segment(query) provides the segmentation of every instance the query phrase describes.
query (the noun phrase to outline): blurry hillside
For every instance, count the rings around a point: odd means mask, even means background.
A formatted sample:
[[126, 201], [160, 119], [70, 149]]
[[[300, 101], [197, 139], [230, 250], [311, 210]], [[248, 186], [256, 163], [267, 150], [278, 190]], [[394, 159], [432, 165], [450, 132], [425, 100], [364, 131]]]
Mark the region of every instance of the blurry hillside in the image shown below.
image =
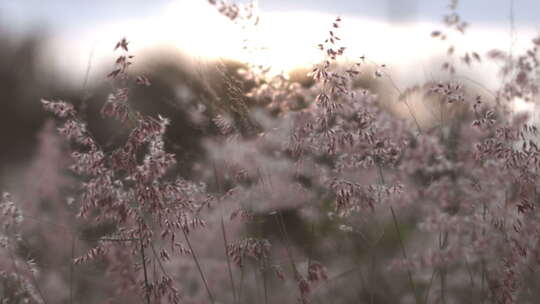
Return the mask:
[[[51, 71], [50, 67], [42, 65], [38, 59], [47, 38], [47, 34], [35, 32], [19, 37], [3, 32], [0, 36], [0, 100], [2, 108], [0, 112], [0, 175], [0, 183], [8, 181], [15, 169], [20, 169], [33, 157], [36, 150], [37, 135], [44, 126], [47, 115], [41, 108], [40, 99], [45, 98], [68, 101], [78, 106], [89, 122], [89, 127], [105, 147], [114, 145], [121, 135], [114, 131], [116, 126], [100, 118], [99, 110], [110, 92], [110, 84], [104, 75], [100, 84], [83, 83], [76, 88], [65, 85], [58, 81], [61, 77]], [[208, 114], [217, 109], [212, 104], [217, 95], [226, 98], [222, 74], [240, 79], [235, 73], [240, 64], [231, 62], [220, 63], [220, 71], [215, 64], [207, 64], [194, 70], [179, 53], [154, 52], [154, 54], [146, 57], [144, 70], [152, 85], [147, 87], [136, 87], [130, 90], [130, 101], [135, 107], [143, 112], [157, 116], [159, 114], [170, 118], [173, 122], [168, 134], [170, 150], [175, 152], [180, 162], [191, 162], [203, 153], [199, 143], [199, 137], [215, 132], [208, 125]], [[189, 114], [198, 113], [198, 117]], [[228, 102], [221, 100], [221, 105]]]
[[[88, 119], [90, 128], [104, 146], [112, 148], [123, 136], [113, 121], [101, 119], [99, 110], [111, 91], [111, 84], [104, 74], [100, 83], [82, 83], [76, 88], [61, 82], [62, 76], [38, 60], [48, 37], [46, 32], [35, 31], [18, 37], [5, 31], [0, 33], [0, 86], [2, 111], [0, 113], [0, 184], [13, 182], [17, 175], [12, 173], [23, 169], [30, 159], [35, 156], [38, 132], [44, 127], [47, 116], [39, 102], [41, 98], [69, 101], [77, 106]], [[239, 71], [247, 67], [240, 63], [228, 61], [209, 62], [196, 60], [175, 50], [153, 49], [136, 56], [133, 73], [143, 72], [151, 82], [150, 86], [133, 87], [130, 91], [130, 103], [141, 111], [155, 116], [160, 115], [170, 118], [172, 123], [167, 133], [168, 149], [176, 154], [180, 169], [185, 173], [189, 173], [190, 167], [205, 155], [200, 143], [201, 137], [216, 134], [217, 130], [210, 120], [217, 113], [227, 113], [234, 118], [235, 109], [231, 107], [231, 99], [238, 98], [251, 90], [255, 84], [239, 75]], [[373, 76], [375, 68], [366, 66], [364, 73], [356, 85], [377, 93], [381, 101], [401, 115], [408, 115], [402, 105], [396, 105], [394, 101], [399, 94], [391, 83], [378, 81]], [[306, 69], [298, 69], [290, 72], [287, 76], [290, 82], [297, 82], [306, 88], [314, 84]], [[424, 111], [424, 123], [429, 124], [429, 105], [420, 91], [412, 102], [418, 112]], [[438, 66], [424, 68], [435, 72], [430, 74], [434, 79], [445, 80], [438, 75]], [[106, 71], [110, 68], [90, 62], [90, 69]], [[254, 122], [243, 122], [245, 130], [256, 127]], [[233, 92], [229, 85], [232, 80], [237, 88], [241, 88], [242, 92]], [[245, 101], [250, 104], [249, 97]]]

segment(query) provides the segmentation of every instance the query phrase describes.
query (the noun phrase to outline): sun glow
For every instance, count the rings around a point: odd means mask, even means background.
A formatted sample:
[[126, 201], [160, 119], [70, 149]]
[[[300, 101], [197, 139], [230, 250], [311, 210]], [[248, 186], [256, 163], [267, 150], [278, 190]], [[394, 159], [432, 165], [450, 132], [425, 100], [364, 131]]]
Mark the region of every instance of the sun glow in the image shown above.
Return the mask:
[[235, 24], [217, 12], [215, 8], [202, 2], [196, 5], [188, 4], [189, 1], [179, 1], [167, 9], [163, 17], [163, 28], [171, 39], [170, 43], [181, 50], [196, 56], [209, 59], [224, 58], [236, 60], [266, 67], [271, 67], [274, 72], [288, 71], [299, 66], [311, 65], [321, 59], [321, 55], [316, 46], [322, 39], [320, 34], [325, 34], [325, 23], [319, 24], [323, 16], [319, 15], [314, 18], [311, 14], [260, 13], [260, 22], [255, 26], [243, 26]]
[[[130, 42], [130, 50], [136, 54], [147, 49], [166, 47], [177, 49], [199, 60], [230, 59], [271, 68], [273, 73], [286, 72], [298, 67], [308, 67], [325, 59], [323, 53], [315, 47], [327, 37], [335, 16], [327, 14], [311, 12], [260, 12], [260, 23], [255, 27], [244, 28], [231, 22], [205, 1], [178, 0], [162, 10], [158, 15], [144, 19], [122, 20], [92, 28], [53, 40], [47, 60], [56, 64], [63, 72], [68, 71], [68, 79], [77, 81], [83, 77], [90, 57], [99, 64], [112, 61], [112, 48], [118, 39], [126, 36]], [[344, 60], [356, 61], [363, 55], [377, 63], [385, 64], [394, 72], [396, 82], [403, 86], [425, 81], [438, 71], [438, 66], [449, 45], [438, 40], [430, 38], [431, 31], [442, 28], [441, 24], [417, 23], [410, 25], [394, 25], [382, 20], [343, 16], [342, 26], [336, 32], [346, 49]], [[482, 55], [493, 48], [508, 49], [510, 38], [507, 31], [473, 26], [466, 35], [457, 35], [450, 37], [455, 46], [460, 46], [457, 51], [475, 51]], [[484, 64], [480, 67], [483, 84], [492, 89], [499, 83], [496, 72], [499, 68], [493, 64]], [[516, 34], [521, 38], [513, 47], [516, 53], [528, 46], [534, 31], [526, 30]]]

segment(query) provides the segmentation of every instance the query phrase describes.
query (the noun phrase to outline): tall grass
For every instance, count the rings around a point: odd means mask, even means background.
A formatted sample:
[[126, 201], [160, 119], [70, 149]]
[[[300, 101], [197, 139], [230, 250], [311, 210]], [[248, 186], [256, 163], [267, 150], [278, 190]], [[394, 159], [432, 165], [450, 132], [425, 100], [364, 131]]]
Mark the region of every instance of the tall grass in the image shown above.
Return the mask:
[[[223, 97], [207, 82], [207, 108], [187, 110], [190, 117], [205, 123], [203, 160], [187, 164], [195, 173], [182, 176], [176, 156], [170, 149], [170, 119], [138, 110], [129, 101], [134, 86], [152, 86], [152, 78], [130, 72], [134, 61], [127, 38], [119, 41], [114, 50], [120, 53], [108, 77], [113, 89], [100, 111], [103, 118], [117, 121], [122, 128], [113, 144], [94, 137], [86, 117], [86, 107], [59, 100], [42, 99], [42, 106], [57, 118], [58, 131], [70, 145], [70, 173], [54, 175], [49, 182], [70, 186], [68, 205], [54, 210], [56, 218], [44, 219], [6, 194], [1, 201], [0, 303], [79, 303], [95, 301], [160, 303], [384, 303], [534, 303], [540, 299], [536, 271], [540, 262], [537, 171], [540, 166], [537, 129], [525, 116], [513, 114], [512, 103], [517, 99], [537, 101], [540, 38], [533, 39], [531, 48], [521, 56], [494, 49], [483, 57], [472, 50], [459, 53], [456, 46], [448, 46], [449, 60], [441, 67], [449, 77], [410, 88], [398, 88], [386, 66], [362, 57], [356, 62], [343, 63], [347, 42], [340, 39], [341, 17], [330, 22], [328, 36], [318, 45], [323, 60], [310, 71], [312, 84], [302, 86], [281, 75], [273, 76], [254, 66], [240, 74], [229, 71], [223, 62], [217, 62], [215, 72], [225, 81]], [[462, 65], [478, 66], [485, 60], [501, 61], [501, 89], [477, 94], [478, 80], [462, 81], [455, 75]], [[388, 84], [408, 110], [406, 117], [397, 116], [368, 90], [357, 85], [365, 77]], [[468, 25], [459, 15], [457, 1], [452, 1], [444, 18], [445, 30], [432, 31], [431, 36], [446, 43], [451, 32], [465, 33]], [[258, 24], [252, 7], [209, 1], [232, 22]], [[426, 111], [434, 114], [431, 120], [419, 120], [415, 97], [433, 102]], [[43, 151], [52, 153], [51, 162], [66, 166], [54, 144]], [[66, 262], [47, 265], [40, 262], [53, 253]], [[51, 129], [44, 142], [58, 142]]]

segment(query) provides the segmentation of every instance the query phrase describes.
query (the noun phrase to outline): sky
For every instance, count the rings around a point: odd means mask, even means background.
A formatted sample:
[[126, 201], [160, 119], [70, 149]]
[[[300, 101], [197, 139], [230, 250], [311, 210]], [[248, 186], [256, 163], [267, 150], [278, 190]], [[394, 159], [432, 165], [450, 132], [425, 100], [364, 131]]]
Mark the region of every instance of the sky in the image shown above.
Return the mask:
[[[203, 0], [97, 0], [89, 1], [55, 0], [46, 1], [40, 0], [2, 0], [0, 4], [0, 12], [9, 22], [17, 27], [34, 25], [39, 26], [47, 25], [56, 30], [63, 28], [79, 28], [116, 20], [135, 18], [145, 18], [154, 16], [174, 2], [190, 2], [194, 5], [198, 2], [207, 2]], [[383, 19], [395, 18], [400, 19], [404, 14], [408, 18], [420, 21], [438, 21], [446, 9], [449, 0], [382, 0], [378, 1], [368, 0], [258, 0], [259, 7], [265, 12], [311, 12], [358, 17], [367, 17]], [[467, 19], [475, 23], [484, 23], [502, 26], [508, 25], [512, 0], [460, 0], [460, 12]], [[534, 0], [513, 0], [515, 18], [519, 23], [539, 26], [537, 13], [540, 9], [540, 1]], [[241, 0], [234, 2], [241, 3], [247, 1]]]
[[[428, 36], [432, 30], [444, 29], [440, 20], [447, 11], [448, 0], [259, 0], [258, 4], [261, 21], [256, 29], [242, 30], [221, 16], [204, 0], [102, 0], [84, 1], [62, 0], [1, 0], [0, 5], [0, 25], [15, 33], [31, 29], [38, 29], [47, 33], [50, 38], [43, 60], [67, 74], [67, 78], [76, 81], [82, 78], [90, 57], [100, 63], [112, 59], [111, 47], [121, 38], [126, 36], [135, 52], [161, 47], [171, 47], [199, 58], [228, 58], [273, 66], [276, 72], [289, 70], [298, 66], [308, 66], [320, 60], [321, 55], [314, 46], [325, 39], [333, 19], [338, 15], [343, 17], [343, 25], [338, 33], [348, 48], [347, 53], [351, 60], [363, 55], [391, 66], [400, 66], [406, 75], [415, 74], [411, 79], [426, 77], [425, 66], [429, 66], [437, 55], [444, 54], [448, 46]], [[482, 54], [493, 48], [509, 49], [510, 43], [510, 13], [513, 7], [515, 25], [513, 46], [518, 50], [527, 47], [531, 38], [540, 31], [540, 22], [535, 14], [540, 11], [540, 0], [462, 0], [458, 10], [461, 16], [472, 25], [467, 35], [456, 35], [449, 40], [468, 49], [475, 50]], [[265, 51], [246, 53], [242, 48], [245, 39], [249, 39], [253, 44], [266, 47]]]

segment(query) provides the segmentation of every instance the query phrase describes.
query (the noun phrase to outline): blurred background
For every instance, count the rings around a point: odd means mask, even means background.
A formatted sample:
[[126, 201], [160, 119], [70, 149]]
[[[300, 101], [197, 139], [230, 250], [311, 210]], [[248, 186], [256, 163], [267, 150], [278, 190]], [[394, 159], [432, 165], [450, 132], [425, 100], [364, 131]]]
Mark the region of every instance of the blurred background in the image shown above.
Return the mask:
[[[120, 38], [127, 37], [139, 71], [158, 76], [151, 80], [157, 85], [149, 90], [168, 90], [167, 94], [152, 92], [153, 104], [158, 104], [164, 99], [169, 99], [169, 104], [176, 104], [185, 95], [185, 88], [193, 86], [187, 78], [196, 76], [196, 69], [218, 59], [232, 62], [258, 64], [271, 67], [274, 73], [288, 73], [295, 69], [306, 68], [323, 57], [315, 46], [325, 38], [334, 16], [342, 16], [344, 20], [339, 33], [351, 61], [363, 55], [380, 64], [386, 64], [400, 86], [404, 87], [430, 79], [439, 72], [439, 66], [449, 44], [428, 37], [431, 32], [443, 28], [441, 18], [448, 10], [448, 0], [327, 1], [309, 1], [261, 0], [257, 4], [260, 21], [257, 27], [246, 29], [234, 24], [218, 13], [216, 9], [203, 0], [111, 1], [0, 1], [0, 86], [2, 109], [0, 113], [0, 184], [13, 177], [14, 167], [23, 165], [34, 152], [37, 132], [44, 126], [44, 114], [39, 105], [40, 98], [65, 99], [75, 103], [87, 94], [95, 104], [106, 95], [107, 81], [106, 76], [115, 58], [112, 48]], [[459, 11], [461, 18], [472, 25], [466, 35], [454, 35], [451, 42], [483, 54], [493, 48], [508, 49], [512, 47], [517, 50], [528, 45], [530, 38], [539, 31], [536, 13], [540, 8], [540, 2], [533, 0], [477, 0], [460, 2]], [[475, 70], [475, 79], [481, 78], [484, 85], [492, 89], [497, 83], [497, 65], [487, 62]], [[256, 48], [244, 49], [248, 40]], [[460, 74], [472, 74], [471, 70], [463, 69]]]
[[[0, 1], [0, 24], [1, 104], [0, 133], [2, 180], [6, 178], [6, 164], [14, 165], [31, 155], [36, 132], [43, 126], [43, 115], [38, 102], [40, 98], [60, 98], [72, 100], [84, 96], [83, 90], [98, 95], [96, 88], [106, 86], [107, 80], [105, 76], [115, 57], [111, 49], [120, 38], [127, 37], [138, 67], [146, 73], [154, 72], [158, 67], [168, 74], [162, 85], [175, 92], [186, 86], [185, 81], [177, 81], [182, 69], [189, 74], [193, 68], [217, 59], [258, 64], [272, 67], [275, 73], [292, 71], [296, 68], [307, 67], [323, 58], [315, 46], [323, 40], [335, 16], [342, 16], [344, 20], [340, 35], [351, 60], [363, 55], [378, 63], [383, 63], [393, 70], [394, 77], [401, 85], [406, 86], [426, 80], [438, 71], [438, 65], [447, 45], [429, 37], [429, 32], [442, 28], [441, 18], [448, 10], [448, 0], [326, 1], [300, 1], [262, 0], [257, 3], [261, 21], [255, 29], [244, 29], [230, 22], [205, 1], [188, 0], [128, 1], [46, 1]], [[493, 48], [507, 49], [512, 45], [517, 49], [526, 44], [539, 28], [536, 13], [540, 8], [540, 2], [532, 0], [478, 0], [460, 2], [459, 11], [461, 17], [472, 25], [467, 35], [453, 37], [455, 44], [464, 45], [482, 54]], [[489, 88], [496, 84], [496, 67], [487, 63], [483, 69], [475, 69]], [[259, 48], [257, 52], [243, 50], [247, 39]]]

